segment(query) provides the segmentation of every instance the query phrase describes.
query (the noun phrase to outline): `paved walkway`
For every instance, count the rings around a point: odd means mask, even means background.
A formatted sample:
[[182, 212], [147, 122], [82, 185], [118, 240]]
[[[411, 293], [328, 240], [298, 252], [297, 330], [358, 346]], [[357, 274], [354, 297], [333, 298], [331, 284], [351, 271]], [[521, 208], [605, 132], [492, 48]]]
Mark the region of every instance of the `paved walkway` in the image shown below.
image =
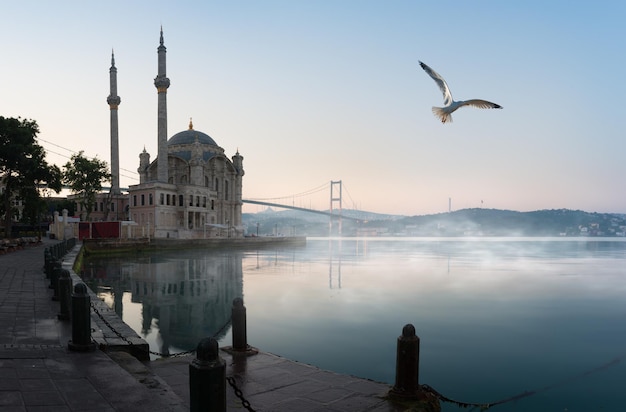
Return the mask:
[[67, 343], [71, 338], [71, 324], [67, 321], [58, 321], [59, 303], [51, 300], [53, 293], [43, 271], [45, 247], [58, 241], [44, 239], [42, 244], [10, 252], [0, 256], [0, 412], [26, 411], [30, 412], [47, 411], [88, 411], [92, 412], [117, 411], [185, 411], [189, 408], [166, 384], [162, 384], [156, 379], [151, 387], [140, 382], [105, 353], [99, 350], [85, 353], [68, 351]]
[[[178, 357], [143, 363], [124, 352], [103, 351], [83, 352], [70, 351], [67, 344], [71, 337], [71, 322], [58, 320], [59, 303], [51, 300], [53, 293], [43, 271], [44, 248], [58, 241], [46, 239], [40, 244], [0, 255], [0, 412], [17, 411], [94, 411], [189, 411], [189, 366], [193, 357]], [[219, 351], [226, 364], [226, 376], [233, 377], [244, 397], [255, 411], [326, 411], [330, 412], [351, 411], [365, 411], [388, 412], [432, 410], [418, 407], [414, 405], [393, 403], [387, 399], [388, 385], [322, 370], [266, 353], [249, 356], [232, 356], [224, 351]], [[244, 406], [232, 388], [226, 387], [228, 411], [244, 411]]]

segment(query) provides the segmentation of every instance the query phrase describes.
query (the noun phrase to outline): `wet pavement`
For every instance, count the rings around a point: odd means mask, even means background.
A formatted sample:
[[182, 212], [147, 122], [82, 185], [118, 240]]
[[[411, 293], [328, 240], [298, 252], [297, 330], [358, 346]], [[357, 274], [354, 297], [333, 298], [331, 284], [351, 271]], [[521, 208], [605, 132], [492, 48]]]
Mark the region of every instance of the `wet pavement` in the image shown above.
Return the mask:
[[[288, 360], [284, 358], [263, 352], [251, 356], [239, 355], [232, 355], [224, 351], [219, 352], [226, 365], [226, 376], [234, 378], [235, 384], [242, 392], [243, 399], [235, 398], [233, 388], [227, 386], [227, 404], [229, 410], [243, 410], [243, 402], [248, 401], [253, 409], [260, 411], [377, 411], [403, 411], [407, 408], [397, 408], [385, 399], [390, 388], [388, 385], [322, 370], [312, 366]], [[193, 357], [185, 357], [163, 359], [151, 362], [151, 369], [165, 381], [185, 402], [189, 402], [189, 366]]]
[[68, 349], [68, 342], [72, 339], [71, 322], [57, 319], [60, 303], [52, 300], [53, 292], [43, 270], [45, 248], [59, 241], [44, 239], [42, 243], [0, 255], [0, 412], [26, 411], [30, 412], [47, 411], [97, 411], [186, 411], [190, 408], [165, 384], [144, 385], [101, 350], [89, 352], [73, 352]]
[[[190, 410], [189, 369], [195, 355], [165, 358], [153, 361], [140, 360], [148, 345], [90, 291], [100, 316], [92, 315], [92, 337], [98, 349], [88, 352], [76, 352], [68, 349], [68, 342], [72, 339], [71, 321], [58, 320], [59, 302], [52, 300], [53, 292], [43, 270], [45, 248], [60, 241], [43, 239], [42, 243], [0, 255], [0, 412], [25, 411], [31, 412], [46, 411], [186, 411]], [[389, 385], [323, 370], [264, 352], [248, 356], [220, 350], [220, 356], [226, 364], [226, 375], [239, 391], [225, 383], [227, 411], [255, 410], [260, 411], [375, 411], [382, 412], [438, 410], [432, 403], [428, 406], [394, 402], [388, 399]], [[79, 245], [64, 257], [63, 267], [69, 270], [78, 250]], [[111, 332], [105, 323], [114, 323], [114, 328], [124, 334], [122, 338]], [[80, 279], [72, 272], [74, 284]]]

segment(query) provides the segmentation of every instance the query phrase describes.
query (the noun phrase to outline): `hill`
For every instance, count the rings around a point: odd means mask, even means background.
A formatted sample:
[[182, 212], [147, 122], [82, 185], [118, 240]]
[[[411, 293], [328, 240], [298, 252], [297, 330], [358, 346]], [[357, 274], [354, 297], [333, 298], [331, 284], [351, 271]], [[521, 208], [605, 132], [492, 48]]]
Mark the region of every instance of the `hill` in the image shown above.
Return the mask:
[[431, 235], [435, 234], [453, 236], [593, 236], [623, 236], [626, 229], [626, 219], [624, 215], [601, 213], [592, 213], [576, 210], [559, 209], [555, 210], [543, 210], [527, 212], [520, 212], [508, 210], [486, 209], [465, 209], [449, 213], [433, 215], [410, 217], [397, 221], [415, 235]]
[[[474, 208], [445, 213], [407, 217], [343, 209], [343, 215], [358, 219], [359, 221], [342, 219], [342, 236], [369, 236], [624, 236], [626, 232], [626, 215], [611, 213], [595, 213], [576, 210], [563, 209], [522, 212], [506, 210]], [[286, 235], [329, 236], [329, 217], [305, 212], [292, 210], [276, 211], [269, 208], [265, 211], [253, 214], [244, 214], [242, 219], [248, 234], [269, 235]]]

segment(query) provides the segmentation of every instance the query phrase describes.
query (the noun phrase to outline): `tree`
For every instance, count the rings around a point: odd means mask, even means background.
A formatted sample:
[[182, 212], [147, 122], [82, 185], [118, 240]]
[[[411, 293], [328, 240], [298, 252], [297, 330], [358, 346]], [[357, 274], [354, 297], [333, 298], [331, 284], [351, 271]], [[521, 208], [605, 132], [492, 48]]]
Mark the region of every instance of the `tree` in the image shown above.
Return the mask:
[[86, 219], [88, 220], [91, 212], [96, 202], [96, 196], [102, 189], [102, 183], [110, 179], [111, 175], [109, 172], [107, 163], [101, 160], [96, 157], [89, 159], [84, 156], [83, 151], [72, 156], [70, 161], [65, 164], [63, 175], [63, 182], [68, 185], [72, 192], [80, 199], [79, 202], [83, 210], [86, 210]]
[[45, 159], [45, 150], [35, 140], [39, 130], [37, 123], [33, 120], [17, 118], [7, 118], [0, 116], [0, 187], [4, 187], [0, 194], [0, 215], [4, 215], [4, 237], [10, 237], [13, 219], [17, 211], [15, 200], [21, 200], [23, 204], [23, 214], [32, 224], [38, 219], [41, 202], [40, 188], [46, 186], [58, 193], [61, 189], [61, 171], [56, 165], [48, 165]]
[[60, 199], [46, 198], [46, 213], [49, 218], [53, 217], [55, 211], [62, 215], [63, 210], [66, 209], [69, 216], [74, 216], [75, 210], [75, 202], [71, 200], [66, 198]]

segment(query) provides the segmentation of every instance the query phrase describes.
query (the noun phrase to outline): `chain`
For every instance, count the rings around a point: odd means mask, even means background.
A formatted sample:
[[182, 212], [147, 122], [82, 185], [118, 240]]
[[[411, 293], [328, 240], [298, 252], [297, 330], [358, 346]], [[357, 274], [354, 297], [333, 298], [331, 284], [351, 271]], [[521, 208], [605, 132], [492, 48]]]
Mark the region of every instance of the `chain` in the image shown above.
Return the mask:
[[464, 408], [471, 407], [478, 407], [481, 411], [485, 411], [495, 404], [484, 404], [472, 403], [460, 402], [446, 397], [428, 385], [422, 383], [421, 388], [427, 392], [432, 394], [439, 400], [443, 402], [451, 403], [455, 404], [460, 407]]
[[232, 319], [232, 317], [225, 322], [225, 323], [213, 336], [213, 338], [217, 338], [219, 336], [226, 330], [228, 326], [230, 326]]
[[235, 379], [232, 377], [227, 377], [226, 379], [229, 384], [233, 389], [236, 396], [241, 400], [243, 408], [244, 407], [245, 408], [250, 412], [255, 412], [255, 411], [251, 406], [249, 401], [244, 397], [242, 392], [237, 386]]
[[494, 406], [519, 400], [554, 388], [577, 379], [582, 378], [616, 365], [626, 356], [626, 354], [615, 358], [610, 361], [595, 368], [586, 371], [578, 375], [562, 380], [532, 391], [525, 391], [505, 399], [500, 400], [495, 402], [479, 404], [480, 403], [472, 403], [460, 402], [446, 397], [428, 385], [424, 384], [421, 385], [422, 389], [432, 394], [441, 401], [455, 404], [460, 407], [467, 408], [467, 407], [478, 408], [482, 411], [485, 411]]

